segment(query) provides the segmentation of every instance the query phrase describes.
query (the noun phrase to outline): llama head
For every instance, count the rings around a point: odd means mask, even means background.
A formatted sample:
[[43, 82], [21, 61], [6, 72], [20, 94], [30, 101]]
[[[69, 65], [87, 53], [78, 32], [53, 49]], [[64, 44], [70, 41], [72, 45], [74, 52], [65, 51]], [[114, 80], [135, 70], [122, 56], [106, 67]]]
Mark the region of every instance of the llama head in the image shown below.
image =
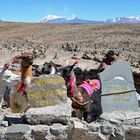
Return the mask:
[[24, 52], [26, 53], [21, 53], [21, 56], [22, 62], [20, 63], [26, 67], [31, 66], [33, 63], [33, 55], [30, 53]]
[[43, 65], [42, 72], [45, 74], [55, 74], [56, 72], [55, 67], [54, 69], [55, 65], [52, 61], [48, 62], [45, 62]]
[[69, 81], [72, 75], [73, 77], [74, 73], [74, 67], [78, 62], [77, 60], [74, 64], [67, 66], [66, 66], [62, 68], [61, 68], [60, 72], [61, 70], [60, 74], [61, 72], [61, 76], [65, 79], [66, 83], [69, 82]]

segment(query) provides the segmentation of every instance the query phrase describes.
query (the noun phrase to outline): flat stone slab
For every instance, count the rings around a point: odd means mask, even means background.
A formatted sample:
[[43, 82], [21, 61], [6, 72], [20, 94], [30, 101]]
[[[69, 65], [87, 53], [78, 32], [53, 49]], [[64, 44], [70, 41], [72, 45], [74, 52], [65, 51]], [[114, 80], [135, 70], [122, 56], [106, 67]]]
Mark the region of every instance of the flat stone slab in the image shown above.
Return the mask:
[[34, 78], [32, 81], [31, 87], [27, 89], [28, 99], [32, 107], [39, 107], [50, 106], [62, 103], [67, 101], [67, 93], [64, 79], [61, 77], [57, 75], [51, 75], [49, 76], [42, 76], [39, 78]]
[[17, 125], [13, 125], [9, 127], [8, 127], [6, 132], [7, 138], [5, 139], [10, 140], [18, 140], [25, 134], [30, 132], [31, 130], [30, 126], [29, 125], [21, 124], [15, 124]]
[[11, 92], [10, 103], [10, 107], [13, 113], [15, 113], [20, 112], [26, 108], [28, 108], [28, 106], [34, 108], [43, 107], [47, 106], [51, 106], [59, 104], [64, 103], [66, 102], [68, 98], [67, 97], [67, 93], [64, 79], [61, 77], [57, 75], [44, 75], [46, 76], [41, 76], [33, 79], [30, 85], [30, 87], [28, 87], [26, 91], [27, 95], [19, 93], [15, 90], [17, 90], [14, 86]]
[[136, 90], [134, 84], [134, 82], [130, 65], [128, 62], [124, 61], [119, 61], [115, 63], [98, 75], [100, 75], [100, 76], [102, 87], [102, 97], [101, 99], [103, 112], [106, 112], [119, 110], [130, 111], [128, 110], [138, 111], [139, 106], [138, 105], [138, 101], [136, 95]]
[[107, 121], [116, 120], [120, 121], [122, 123], [127, 120], [127, 121], [130, 120], [134, 120], [140, 118], [140, 112], [126, 111], [127, 112], [121, 111], [114, 111], [110, 112], [105, 112], [99, 117]]
[[46, 124], [50, 125], [53, 121], [53, 123], [55, 122], [65, 124], [67, 124], [67, 119], [65, 119], [71, 117], [72, 108], [71, 106], [71, 102], [69, 99], [67, 103], [64, 103], [62, 104], [51, 106], [39, 108], [31, 108], [25, 113], [25, 117], [28, 123], [33, 125], [40, 124]]

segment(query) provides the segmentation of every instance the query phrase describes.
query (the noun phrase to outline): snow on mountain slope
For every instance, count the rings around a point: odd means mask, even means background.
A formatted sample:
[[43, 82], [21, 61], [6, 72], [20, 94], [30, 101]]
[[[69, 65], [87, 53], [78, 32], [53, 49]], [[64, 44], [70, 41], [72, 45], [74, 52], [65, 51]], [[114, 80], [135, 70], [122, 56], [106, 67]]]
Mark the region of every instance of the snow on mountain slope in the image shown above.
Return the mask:
[[105, 22], [112, 23], [140, 23], [140, 16], [131, 16], [127, 17], [123, 16], [125, 17], [118, 17], [115, 19], [110, 19]]
[[76, 17], [72, 17], [68, 18], [61, 16], [49, 15], [47, 16], [40, 21], [42, 23], [64, 23], [65, 24], [66, 23], [77, 24], [75, 23], [80, 24], [85, 24], [83, 23], [88, 24], [93, 23], [91, 24], [96, 23], [105, 23], [102, 21], [98, 21], [90, 20], [86, 20], [80, 19]]
[[103, 24], [108, 23], [140, 23], [140, 16], [134, 16], [124, 17], [126, 16], [122, 17], [118, 17], [115, 19], [108, 19], [105, 21], [88, 20], [80, 19], [77, 17], [70, 17], [68, 18], [63, 16], [49, 15], [45, 17], [39, 22], [44, 23], [55, 23], [70, 24], [100, 24], [105, 23]]

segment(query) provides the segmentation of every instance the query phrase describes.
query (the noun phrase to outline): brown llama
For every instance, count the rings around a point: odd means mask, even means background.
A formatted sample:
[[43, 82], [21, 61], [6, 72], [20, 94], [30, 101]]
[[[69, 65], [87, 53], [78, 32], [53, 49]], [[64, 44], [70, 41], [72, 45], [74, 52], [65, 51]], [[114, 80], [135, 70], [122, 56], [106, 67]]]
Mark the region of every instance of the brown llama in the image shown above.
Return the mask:
[[[9, 90], [6, 90], [4, 96], [4, 100], [6, 104], [6, 106], [11, 108], [12, 112], [14, 112], [16, 113], [22, 110], [23, 110], [24, 106], [28, 105], [28, 101], [27, 96], [26, 89], [31, 82], [32, 76], [32, 70], [33, 58], [31, 53], [24, 52], [26, 53], [21, 53], [21, 55], [20, 56], [16, 56], [11, 60], [12, 62], [16, 61], [20, 61], [21, 65], [20, 71], [11, 71], [14, 73], [20, 75], [21, 79], [22, 80], [18, 81], [15, 85], [11, 85], [13, 86], [11, 87], [6, 88]], [[7, 66], [5, 70], [9, 68], [9, 66]], [[12, 93], [11, 91], [12, 88]]]

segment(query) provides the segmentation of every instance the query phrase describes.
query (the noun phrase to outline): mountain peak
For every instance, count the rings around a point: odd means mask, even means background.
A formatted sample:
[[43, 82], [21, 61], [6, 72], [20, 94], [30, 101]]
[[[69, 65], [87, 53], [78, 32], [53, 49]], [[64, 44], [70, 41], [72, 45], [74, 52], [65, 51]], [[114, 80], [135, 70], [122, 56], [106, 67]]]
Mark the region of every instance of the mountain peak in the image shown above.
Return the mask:
[[111, 19], [107, 20], [107, 22], [110, 21], [112, 23], [140, 23], [140, 16], [126, 16], [122, 17], [118, 17], [115, 19]]
[[45, 16], [40, 22], [44, 21], [45, 19], [46, 22], [52, 20], [56, 19], [63, 18], [63, 16], [49, 15], [47, 16]]
[[44, 23], [60, 23], [64, 24], [62, 23], [67, 24], [89, 24], [92, 23], [90, 24], [97, 23], [103, 23], [103, 21], [99, 21], [89, 20], [79, 19], [79, 18], [75, 16], [71, 17], [58, 16], [54, 15], [49, 15], [45, 17], [39, 22]]
[[101, 24], [116, 23], [140, 23], [140, 15], [136, 16], [128, 16], [118, 17], [114, 19], [108, 19], [105, 21], [88, 20], [81, 19], [77, 17], [69, 17], [59, 16], [53, 15], [49, 15], [45, 17], [39, 22], [46, 23], [53, 23], [68, 24]]
[[39, 22], [43, 22], [44, 24], [44, 22], [49, 23], [62, 23], [67, 21], [67, 22], [72, 20], [76, 20], [79, 18], [75, 17], [68, 17], [68, 18], [63, 16], [49, 15], [47, 16], [46, 16]]

